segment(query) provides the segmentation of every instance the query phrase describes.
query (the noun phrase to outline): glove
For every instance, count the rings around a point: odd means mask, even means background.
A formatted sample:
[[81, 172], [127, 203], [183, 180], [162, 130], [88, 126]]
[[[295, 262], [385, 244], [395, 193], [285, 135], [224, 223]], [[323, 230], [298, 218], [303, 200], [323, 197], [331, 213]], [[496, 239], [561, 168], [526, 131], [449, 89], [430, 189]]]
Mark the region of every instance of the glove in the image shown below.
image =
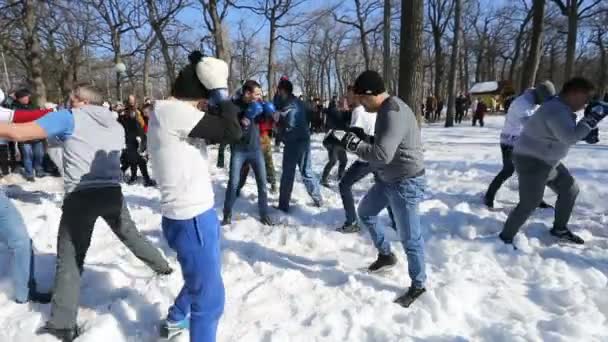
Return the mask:
[[258, 102], [252, 102], [247, 108], [244, 114], [247, 119], [252, 120], [264, 112], [264, 108], [262, 104]]
[[329, 148], [334, 146], [338, 146], [342, 148], [342, 144], [340, 139], [335, 135], [335, 130], [330, 130], [326, 135], [324, 138], [322, 143], [324, 147]]
[[196, 74], [201, 83], [209, 90], [221, 88], [228, 88], [227, 83], [228, 83], [229, 69], [227, 64], [225, 61], [212, 57], [203, 57], [196, 64]]
[[275, 107], [273, 103], [269, 102], [263, 102], [262, 104], [263, 108], [263, 112], [266, 117], [271, 116], [276, 112], [277, 112]]
[[358, 127], [352, 127], [348, 129], [348, 131], [353, 133], [360, 139], [368, 143], [373, 143], [373, 136], [367, 135], [363, 129], [364, 128]]
[[348, 151], [351, 152], [356, 152], [358, 147], [362, 140], [354, 133], [350, 132], [347, 132], [344, 136], [341, 141], [342, 146]]
[[597, 128], [595, 128], [588, 134], [586, 138], [583, 139], [586, 143], [591, 144], [595, 144], [599, 142], [599, 129]]
[[608, 102], [597, 101], [597, 102], [590, 104], [591, 109], [585, 112], [585, 115], [583, 119], [591, 128], [596, 128], [600, 121], [602, 121], [608, 114]]
[[242, 129], [238, 118], [239, 108], [230, 101], [223, 101], [216, 107], [211, 108], [195, 126], [189, 134], [190, 138], [206, 139], [210, 144], [223, 143], [230, 144], [238, 142], [242, 136]]

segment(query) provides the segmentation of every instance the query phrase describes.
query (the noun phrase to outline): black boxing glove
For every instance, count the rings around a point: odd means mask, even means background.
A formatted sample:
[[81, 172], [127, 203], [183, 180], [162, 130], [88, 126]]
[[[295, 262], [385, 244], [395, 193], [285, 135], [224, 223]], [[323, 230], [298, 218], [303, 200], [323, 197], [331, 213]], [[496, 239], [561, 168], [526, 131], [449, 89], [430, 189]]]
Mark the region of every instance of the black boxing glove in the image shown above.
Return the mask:
[[230, 144], [238, 142], [242, 136], [242, 131], [238, 116], [240, 109], [231, 101], [227, 100], [219, 103], [216, 107], [212, 107], [195, 126], [189, 134], [189, 137], [194, 138], [205, 139], [208, 143], [213, 144], [221, 143]]

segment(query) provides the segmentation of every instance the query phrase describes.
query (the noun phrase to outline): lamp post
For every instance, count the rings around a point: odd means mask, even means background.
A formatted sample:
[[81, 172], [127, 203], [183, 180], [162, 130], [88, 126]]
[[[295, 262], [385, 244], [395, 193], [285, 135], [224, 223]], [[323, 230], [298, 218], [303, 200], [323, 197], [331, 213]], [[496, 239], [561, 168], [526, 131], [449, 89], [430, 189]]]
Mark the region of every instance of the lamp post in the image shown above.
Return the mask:
[[125, 75], [126, 71], [126, 65], [120, 61], [120, 59], [119, 58], [114, 67], [116, 74], [116, 90], [117, 94], [116, 95], [119, 101], [122, 102], [122, 91], [121, 78]]

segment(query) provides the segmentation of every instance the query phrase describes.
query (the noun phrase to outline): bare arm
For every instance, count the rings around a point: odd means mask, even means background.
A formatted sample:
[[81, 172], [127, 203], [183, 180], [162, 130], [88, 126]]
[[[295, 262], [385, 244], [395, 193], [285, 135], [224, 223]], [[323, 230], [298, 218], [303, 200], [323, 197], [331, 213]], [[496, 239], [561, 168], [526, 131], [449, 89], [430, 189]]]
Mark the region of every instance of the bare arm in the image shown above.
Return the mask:
[[4, 138], [8, 140], [21, 142], [26, 141], [43, 139], [47, 139], [47, 134], [45, 130], [35, 122], [28, 122], [30, 123], [16, 124], [8, 124], [4, 123], [0, 124], [0, 138]]

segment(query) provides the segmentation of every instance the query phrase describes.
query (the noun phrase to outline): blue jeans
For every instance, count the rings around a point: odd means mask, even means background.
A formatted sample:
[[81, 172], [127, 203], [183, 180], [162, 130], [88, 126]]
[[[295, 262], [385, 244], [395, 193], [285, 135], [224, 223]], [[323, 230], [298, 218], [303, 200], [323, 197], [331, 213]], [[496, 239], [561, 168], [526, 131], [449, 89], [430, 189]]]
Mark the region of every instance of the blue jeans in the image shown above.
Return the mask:
[[[352, 191], [352, 186], [373, 172], [369, 163], [358, 160], [354, 161], [341, 178], [339, 185], [339, 189], [345, 212], [346, 219], [345, 221], [345, 225], [353, 225], [357, 220], [357, 216], [354, 197]], [[393, 213], [389, 205], [387, 208], [388, 213], [393, 225], [395, 225], [394, 220]]]
[[403, 247], [407, 256], [409, 276], [414, 287], [423, 287], [426, 279], [425, 269], [424, 242], [418, 209], [419, 204], [425, 191], [426, 183], [424, 176], [405, 179], [396, 183], [387, 183], [378, 179], [361, 201], [358, 208], [359, 219], [362, 225], [368, 229], [374, 244], [380, 254], [387, 255], [391, 253], [390, 242], [385, 239], [384, 227], [377, 227], [377, 216], [388, 204], [393, 209], [394, 217]]
[[14, 297], [17, 302], [27, 302], [28, 298], [30, 282], [32, 281], [34, 274], [33, 252], [30, 238], [27, 232], [23, 219], [17, 209], [3, 191], [0, 191], [0, 241], [7, 246], [10, 252], [10, 260], [9, 273], [13, 282], [14, 290]]
[[43, 141], [35, 141], [33, 142], [23, 143], [21, 150], [22, 154], [23, 163], [26, 177], [34, 177], [34, 170], [37, 173], [43, 173], [43, 166], [42, 166], [44, 154], [44, 146]]
[[185, 220], [175, 220], [163, 217], [162, 222], [163, 233], [170, 247], [177, 252], [177, 259], [182, 269], [184, 280], [184, 286], [175, 300], [174, 305], [169, 309], [168, 320], [173, 321], [180, 321], [190, 316], [190, 342], [212, 342], [216, 341], [217, 326], [223, 313], [225, 300], [225, 290], [221, 274], [220, 225], [215, 211], [213, 208], [191, 219]]
[[304, 140], [302, 141], [286, 142], [284, 147], [282, 164], [283, 168], [281, 178], [280, 185], [279, 208], [288, 210], [294, 183], [296, 166], [299, 168], [303, 182], [309, 195], [314, 201], [319, 202], [322, 200], [320, 190], [320, 186], [318, 180], [314, 175], [312, 171], [310, 140]]
[[239, 150], [232, 148], [231, 152], [229, 177], [224, 204], [224, 214], [230, 214], [237, 196], [236, 195], [243, 165], [246, 163], [250, 165], [254, 172], [258, 190], [258, 205], [260, 216], [265, 217], [268, 213], [268, 203], [266, 185], [266, 171], [263, 153], [261, 149], [250, 151]]

